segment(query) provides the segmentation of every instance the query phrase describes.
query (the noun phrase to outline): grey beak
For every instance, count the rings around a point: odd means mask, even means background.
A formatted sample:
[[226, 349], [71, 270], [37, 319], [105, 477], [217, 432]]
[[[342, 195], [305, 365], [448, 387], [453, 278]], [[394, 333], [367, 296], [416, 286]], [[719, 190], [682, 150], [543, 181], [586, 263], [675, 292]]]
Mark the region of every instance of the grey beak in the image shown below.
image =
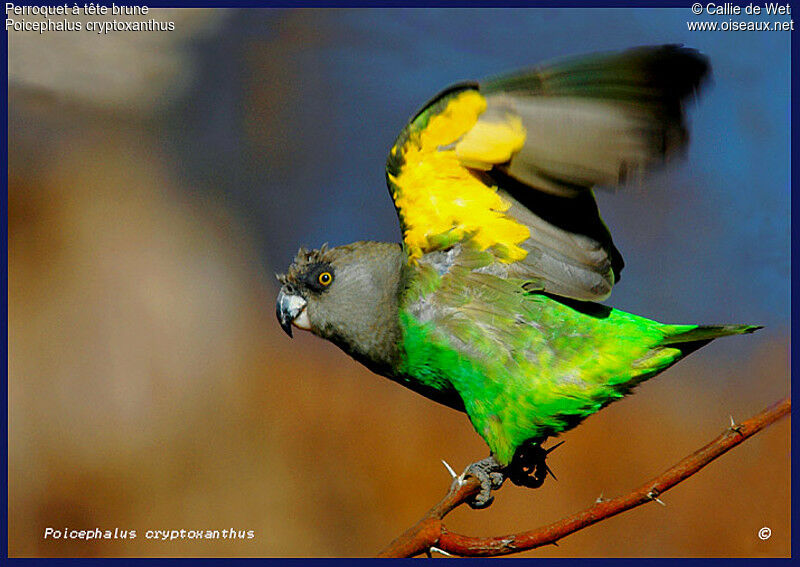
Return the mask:
[[308, 302], [299, 295], [286, 293], [281, 289], [278, 296], [276, 304], [276, 316], [283, 330], [292, 338], [292, 323], [296, 317], [300, 314]]

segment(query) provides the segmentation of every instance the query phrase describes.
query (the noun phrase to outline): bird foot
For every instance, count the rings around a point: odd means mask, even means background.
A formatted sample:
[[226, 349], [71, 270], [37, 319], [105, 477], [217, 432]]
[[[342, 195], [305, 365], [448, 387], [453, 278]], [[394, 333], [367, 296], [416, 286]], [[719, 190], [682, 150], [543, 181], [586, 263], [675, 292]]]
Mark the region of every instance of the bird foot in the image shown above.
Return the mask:
[[489, 507], [494, 499], [490, 492], [500, 488], [505, 480], [504, 468], [500, 466], [493, 456], [491, 456], [469, 465], [462, 476], [471, 475], [475, 477], [480, 481], [481, 487], [480, 492], [467, 504], [474, 509], [481, 509]]
[[491, 505], [494, 499], [491, 492], [500, 488], [507, 478], [517, 485], [532, 488], [541, 487], [548, 474], [557, 480], [545, 461], [548, 454], [561, 445], [563, 441], [547, 449], [543, 449], [539, 443], [528, 441], [518, 448], [510, 464], [506, 468], [502, 466], [491, 456], [471, 464], [456, 481], [468, 475], [472, 475], [480, 481], [481, 491], [467, 504], [474, 509], [483, 509]]
[[558, 480], [547, 465], [545, 461], [548, 454], [561, 445], [563, 441], [548, 449], [541, 448], [541, 444], [528, 441], [519, 447], [506, 471], [507, 476], [514, 484], [531, 488], [538, 488], [542, 485], [548, 474], [556, 480]]

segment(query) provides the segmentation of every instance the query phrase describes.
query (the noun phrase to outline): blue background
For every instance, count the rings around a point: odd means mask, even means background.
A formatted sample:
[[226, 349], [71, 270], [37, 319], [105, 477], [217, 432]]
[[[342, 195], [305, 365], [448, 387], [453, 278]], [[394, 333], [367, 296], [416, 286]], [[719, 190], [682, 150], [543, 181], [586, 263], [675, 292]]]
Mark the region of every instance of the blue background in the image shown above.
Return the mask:
[[[648, 44], [681, 43], [706, 53], [713, 65], [713, 82], [688, 111], [693, 137], [688, 155], [638, 186], [617, 192], [598, 191], [601, 210], [628, 264], [609, 304], [672, 322], [758, 322], [784, 334], [788, 328], [789, 268], [789, 33], [709, 32], [687, 31], [687, 20], [724, 21], [729, 17], [695, 16], [687, 9], [419, 9], [302, 11], [290, 14], [280, 11], [240, 10], [231, 15], [225, 41], [204, 47], [207, 64], [195, 102], [194, 133], [185, 139], [189, 168], [198, 186], [226, 194], [259, 234], [266, 269], [282, 272], [299, 245], [341, 244], [357, 240], [399, 240], [399, 228], [382, 176], [386, 152], [409, 117], [431, 96], [449, 84], [527, 67], [553, 57]], [[255, 71], [245, 63], [255, 50], [273, 60]], [[254, 100], [242, 91], [256, 84], [257, 96], [274, 94], [274, 100]]]

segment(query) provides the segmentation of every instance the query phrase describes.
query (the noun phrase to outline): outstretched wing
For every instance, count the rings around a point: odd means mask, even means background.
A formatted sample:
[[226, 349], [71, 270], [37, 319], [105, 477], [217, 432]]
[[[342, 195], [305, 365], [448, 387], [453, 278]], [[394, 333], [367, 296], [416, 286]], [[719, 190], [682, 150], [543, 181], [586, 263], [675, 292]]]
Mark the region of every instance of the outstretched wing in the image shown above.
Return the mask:
[[663, 162], [686, 146], [687, 136], [683, 113], [683, 101], [696, 91], [709, 69], [706, 59], [694, 50], [669, 45], [563, 60], [527, 72], [478, 83], [467, 83], [448, 88], [420, 111], [402, 132], [390, 152], [386, 167], [387, 182], [397, 210], [411, 263], [424, 255], [463, 242], [494, 253], [500, 270], [508, 276], [528, 278], [544, 291], [584, 301], [607, 298], [624, 264], [598, 211], [592, 191], [594, 185], [618, 186]]

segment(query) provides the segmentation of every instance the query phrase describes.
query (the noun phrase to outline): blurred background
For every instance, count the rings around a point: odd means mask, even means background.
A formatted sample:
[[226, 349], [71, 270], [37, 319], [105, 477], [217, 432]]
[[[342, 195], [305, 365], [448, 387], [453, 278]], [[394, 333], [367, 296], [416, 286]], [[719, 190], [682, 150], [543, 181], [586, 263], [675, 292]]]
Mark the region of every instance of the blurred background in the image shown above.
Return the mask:
[[[715, 82], [689, 111], [694, 138], [686, 159], [651, 177], [643, 188], [599, 194], [601, 210], [628, 264], [610, 305], [672, 323], [759, 323], [766, 328], [755, 335], [717, 341], [561, 437], [567, 441], [548, 461], [558, 478], [537, 491], [506, 485], [488, 511], [457, 510], [445, 522], [452, 531], [489, 536], [531, 529], [638, 486], [716, 436], [734, 419], [742, 420], [789, 393], [789, 184], [790, 34], [687, 32], [688, 9], [367, 10], [153, 10], [144, 18], [175, 22], [174, 33], [9, 32], [9, 285], [9, 555], [18, 556], [370, 556], [382, 549], [442, 496], [450, 482], [440, 458], [460, 469], [488, 452], [466, 417], [372, 374], [331, 345], [302, 332], [289, 341], [274, 319], [275, 273], [285, 270], [299, 246], [336, 245], [362, 239], [398, 241], [401, 233], [384, 182], [383, 162], [396, 135], [421, 104], [450, 83], [522, 68], [552, 57], [647, 44], [682, 42], [709, 55]], [[534, 557], [722, 556], [790, 556], [790, 426], [784, 419], [662, 496], [668, 506], [642, 506], [526, 555]], [[148, 529], [254, 530], [251, 540], [159, 542], [144, 538]], [[137, 530], [135, 540], [43, 540], [46, 528]], [[756, 537], [763, 525], [773, 530], [767, 542]]]

